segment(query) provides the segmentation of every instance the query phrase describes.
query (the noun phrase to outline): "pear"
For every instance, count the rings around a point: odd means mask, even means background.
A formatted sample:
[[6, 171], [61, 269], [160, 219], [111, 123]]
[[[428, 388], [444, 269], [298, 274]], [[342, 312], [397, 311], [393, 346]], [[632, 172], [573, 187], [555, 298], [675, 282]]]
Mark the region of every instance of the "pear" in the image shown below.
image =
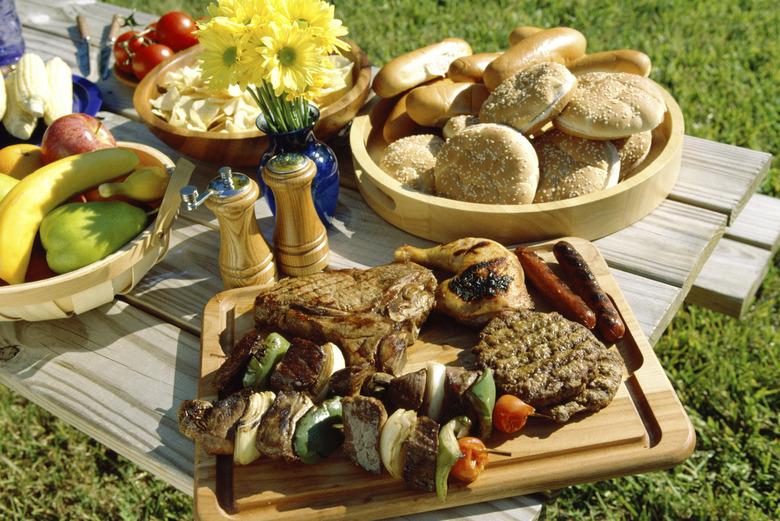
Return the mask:
[[144, 229], [146, 222], [146, 215], [143, 210], [127, 203], [115, 201], [107, 202], [72, 203], [58, 207], [45, 217], [40, 228], [41, 241], [46, 253], [47, 264], [55, 272], [60, 274], [72, 271], [102, 259], [121, 248]]

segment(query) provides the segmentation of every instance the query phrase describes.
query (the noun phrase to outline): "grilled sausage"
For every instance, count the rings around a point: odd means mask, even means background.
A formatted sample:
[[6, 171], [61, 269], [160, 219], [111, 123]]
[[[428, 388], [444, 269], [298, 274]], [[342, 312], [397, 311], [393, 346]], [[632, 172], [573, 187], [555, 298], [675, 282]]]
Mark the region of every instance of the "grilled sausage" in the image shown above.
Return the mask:
[[596, 326], [596, 315], [579, 296], [574, 293], [550, 268], [541, 257], [534, 252], [523, 247], [514, 249], [526, 275], [534, 286], [540, 290], [543, 294], [564, 317], [579, 323], [591, 329]]
[[565, 241], [558, 241], [553, 248], [553, 252], [567, 279], [579, 297], [581, 297], [596, 314], [598, 329], [604, 339], [611, 343], [618, 341], [625, 333], [625, 325], [613, 303], [601, 287], [585, 261], [576, 249], [569, 243]]

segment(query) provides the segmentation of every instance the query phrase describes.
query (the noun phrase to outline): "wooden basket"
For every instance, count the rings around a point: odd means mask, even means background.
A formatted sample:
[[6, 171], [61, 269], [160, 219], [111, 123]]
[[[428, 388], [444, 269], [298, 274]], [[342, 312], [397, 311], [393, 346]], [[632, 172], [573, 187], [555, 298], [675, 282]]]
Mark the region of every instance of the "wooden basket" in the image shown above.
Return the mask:
[[[154, 265], [163, 259], [168, 247], [170, 230], [180, 205], [179, 189], [187, 184], [194, 166], [186, 160], [180, 160], [170, 180], [156, 218], [144, 231], [118, 251], [101, 260], [74, 271], [39, 281], [0, 287], [0, 321], [28, 320], [35, 321], [64, 318], [89, 311], [113, 300], [115, 295], [129, 292]], [[171, 170], [174, 164], [165, 154], [145, 145], [120, 141], [117, 146], [134, 151], [139, 157], [142, 165], [163, 167]]]
[[463, 202], [418, 192], [406, 188], [379, 167], [380, 160], [388, 144], [382, 136], [382, 129], [395, 100], [382, 100], [374, 106], [370, 113], [356, 118], [351, 129], [350, 142], [357, 181], [361, 193], [371, 208], [389, 223], [416, 236], [443, 243], [469, 236], [487, 237], [505, 243], [529, 242], [570, 235], [594, 240], [631, 225], [655, 209], [670, 193], [679, 175], [685, 122], [679, 107], [671, 95], [662, 88], [668, 110], [662, 124], [653, 131], [653, 144], [649, 155], [641, 167], [627, 179], [609, 189], [562, 201], [522, 205], [495, 205]]
[[[133, 104], [140, 118], [158, 138], [184, 155], [209, 163], [218, 162], [223, 165], [256, 167], [260, 156], [269, 144], [266, 135], [258, 130], [226, 133], [190, 130], [174, 126], [151, 112], [150, 100], [161, 92], [159, 85], [168, 72], [196, 62], [201, 46], [196, 45], [169, 58], [147, 74], [136, 87], [133, 97]], [[319, 120], [314, 130], [317, 137], [324, 140], [333, 136], [350, 122], [364, 104], [369, 94], [371, 78], [371, 67], [366, 54], [357, 44], [347, 39], [351, 49], [342, 53], [353, 62], [353, 87], [334, 103], [321, 108]]]

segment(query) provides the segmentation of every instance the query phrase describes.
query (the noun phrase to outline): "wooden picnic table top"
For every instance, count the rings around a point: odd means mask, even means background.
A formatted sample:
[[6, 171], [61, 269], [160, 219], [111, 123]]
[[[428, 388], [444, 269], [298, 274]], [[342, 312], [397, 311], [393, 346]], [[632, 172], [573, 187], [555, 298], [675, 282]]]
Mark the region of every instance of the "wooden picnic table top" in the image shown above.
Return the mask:
[[[181, 400], [195, 397], [199, 372], [201, 313], [206, 301], [222, 289], [217, 262], [219, 235], [215, 217], [204, 209], [180, 215], [173, 228], [169, 253], [130, 293], [94, 311], [62, 321], [0, 323], [0, 382], [186, 493], [192, 495], [194, 446], [177, 431], [176, 411]], [[739, 316], [750, 302], [780, 241], [780, 201], [754, 193], [767, 172], [772, 155], [686, 135], [679, 181], [669, 198], [642, 221], [596, 242], [652, 344], [657, 341], [685, 299]], [[329, 233], [332, 267], [369, 266], [390, 261], [395, 247], [405, 243], [424, 245], [429, 243], [390, 226], [366, 206], [356, 189], [347, 139], [341, 135], [331, 143], [341, 159], [342, 189], [334, 227]], [[86, 14], [93, 35], [103, 34], [114, 13], [129, 14], [127, 9], [107, 4], [68, 0], [16, 0], [28, 49], [46, 58], [58, 55], [76, 71], [75, 15]], [[151, 144], [175, 160], [179, 155], [154, 137], [139, 121], [131, 104], [132, 91], [112, 78], [98, 83], [104, 96], [102, 117], [117, 139]], [[489, 512], [501, 512], [502, 519], [533, 519], [540, 511], [540, 500], [522, 497], [413, 516], [409, 519], [491, 518]], [[261, 230], [269, 240], [273, 219], [263, 199], [255, 206]], [[215, 173], [215, 167], [198, 163], [192, 182], [202, 187]], [[153, 22], [154, 15], [135, 13], [139, 23]], [[101, 38], [94, 37], [92, 50], [96, 59]]]

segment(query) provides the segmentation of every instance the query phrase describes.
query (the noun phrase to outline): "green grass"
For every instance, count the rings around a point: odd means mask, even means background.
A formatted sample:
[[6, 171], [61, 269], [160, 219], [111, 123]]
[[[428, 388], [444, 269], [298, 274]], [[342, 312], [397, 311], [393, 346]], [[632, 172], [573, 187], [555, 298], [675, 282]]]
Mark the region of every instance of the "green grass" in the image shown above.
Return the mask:
[[[618, 2], [593, 1], [485, 2], [474, 0], [376, 0], [336, 1], [337, 12], [376, 65], [399, 53], [448, 36], [465, 36], [478, 51], [501, 48], [514, 25], [572, 25], [587, 34], [591, 51], [625, 47], [646, 51], [655, 63], [652, 77], [669, 88], [681, 105], [689, 134], [776, 153], [780, 148], [780, 39], [776, 36], [780, 15], [776, 1], [694, 2], [679, 0], [633, 2], [629, 9]], [[684, 463], [671, 470], [568, 488], [548, 504], [548, 519], [774, 519], [780, 511], [780, 359], [780, 264], [776, 258], [755, 305], [742, 322], [691, 305], [681, 311], [655, 349], [690, 414], [698, 435], [697, 451]], [[191, 500], [5, 388], [0, 388], [0, 483], [3, 493], [0, 510], [1, 519], [85, 519], [190, 518]], [[152, 12], [181, 7], [194, 14], [202, 13], [204, 2], [191, 0], [112, 0], [117, 3]], [[780, 196], [780, 173], [776, 162], [761, 190], [769, 195]]]

